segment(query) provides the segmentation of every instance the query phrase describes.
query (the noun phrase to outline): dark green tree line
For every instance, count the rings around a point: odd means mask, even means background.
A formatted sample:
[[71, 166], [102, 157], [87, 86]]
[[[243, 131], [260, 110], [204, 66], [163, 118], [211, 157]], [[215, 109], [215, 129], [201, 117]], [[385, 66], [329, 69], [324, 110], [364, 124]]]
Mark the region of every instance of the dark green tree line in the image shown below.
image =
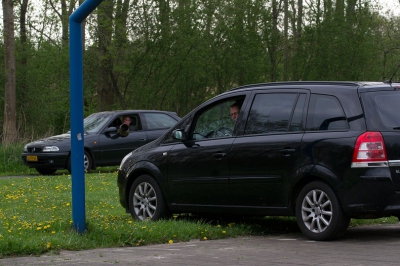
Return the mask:
[[[360, 0], [191, 0], [105, 0], [85, 22], [84, 75], [84, 101], [86, 115], [98, 111], [116, 109], [161, 109], [174, 111], [182, 116], [204, 101], [235, 86], [253, 83], [289, 80], [383, 80], [391, 76], [399, 63], [400, 55], [399, 18], [378, 13], [373, 1]], [[42, 0], [40, 6], [28, 0], [15, 1], [14, 17], [18, 18], [20, 29], [16, 35], [16, 85], [17, 99], [16, 122], [20, 139], [24, 140], [48, 134], [65, 132], [69, 127], [69, 57], [67, 17], [75, 10], [82, 1], [72, 0]], [[2, 96], [8, 90], [5, 77], [0, 77]], [[0, 118], [0, 122], [4, 126], [5, 118], [4, 113]], [[1, 47], [4, 51], [4, 40]]]

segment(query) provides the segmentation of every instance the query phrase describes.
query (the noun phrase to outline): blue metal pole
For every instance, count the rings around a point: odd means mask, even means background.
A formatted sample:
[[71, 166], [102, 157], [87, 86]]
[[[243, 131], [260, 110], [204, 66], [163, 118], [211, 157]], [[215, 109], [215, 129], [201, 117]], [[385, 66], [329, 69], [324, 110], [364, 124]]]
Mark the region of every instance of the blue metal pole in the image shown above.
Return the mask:
[[79, 7], [69, 18], [70, 36], [70, 110], [71, 132], [71, 164], [72, 186], [72, 213], [73, 225], [78, 233], [83, 233], [86, 229], [85, 200], [85, 185], [84, 164], [83, 160], [84, 156], [84, 139], [83, 116], [83, 49], [82, 26], [83, 20], [104, 0], [85, 0]]

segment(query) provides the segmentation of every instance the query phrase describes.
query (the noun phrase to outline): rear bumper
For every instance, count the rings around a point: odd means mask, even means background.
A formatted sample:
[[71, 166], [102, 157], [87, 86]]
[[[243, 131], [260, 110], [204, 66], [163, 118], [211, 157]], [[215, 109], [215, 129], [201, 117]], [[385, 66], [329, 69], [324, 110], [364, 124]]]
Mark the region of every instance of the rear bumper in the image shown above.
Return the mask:
[[[24, 153], [22, 154], [22, 158], [24, 165], [25, 165], [32, 168], [39, 168], [60, 169], [65, 169], [67, 165], [67, 161], [69, 154], [69, 152], [64, 152], [62, 153], [59, 152], [55, 153]], [[27, 160], [27, 156], [37, 156], [38, 161], [29, 161]]]
[[339, 192], [342, 203], [343, 210], [348, 217], [355, 218], [375, 218], [391, 216], [400, 216], [400, 191], [396, 191], [389, 172], [389, 175], [364, 175], [359, 177], [358, 182], [354, 182], [353, 184], [345, 183], [345, 189], [339, 189], [343, 192]]

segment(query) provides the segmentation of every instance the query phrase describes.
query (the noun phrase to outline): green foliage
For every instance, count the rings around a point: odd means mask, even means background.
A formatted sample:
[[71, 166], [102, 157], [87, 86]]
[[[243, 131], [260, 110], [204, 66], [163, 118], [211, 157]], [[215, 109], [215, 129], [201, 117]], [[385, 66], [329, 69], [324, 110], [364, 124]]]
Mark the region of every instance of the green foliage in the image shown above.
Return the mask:
[[6, 146], [0, 145], [0, 176], [12, 176], [21, 175], [36, 174], [36, 170], [28, 168], [23, 163], [21, 155], [22, 153], [24, 144], [15, 144]]
[[[47, 135], [62, 133], [69, 129], [70, 121], [69, 112], [74, 106], [83, 104], [85, 116], [102, 109], [161, 109], [174, 111], [183, 116], [206, 100], [233, 87], [245, 84], [284, 80], [385, 80], [393, 74], [400, 59], [399, 17], [380, 15], [369, 1], [362, 1], [354, 7], [355, 1], [344, 1], [344, 5], [318, 6], [318, 2], [311, 2], [303, 7], [301, 15], [298, 7], [290, 5], [286, 16], [282, 6], [278, 6], [274, 15], [270, 0], [251, 1], [247, 0], [217, 1], [180, 1], [173, 4], [169, 1], [131, 1], [125, 0], [110, 8], [102, 4], [103, 9], [95, 10], [93, 16], [88, 17], [86, 27], [86, 44], [84, 54], [84, 103], [77, 103], [70, 99], [69, 74], [69, 47], [62, 46], [59, 31], [61, 24], [52, 8], [61, 8], [56, 5], [49, 5], [48, 1], [42, 1], [42, 5], [30, 6], [28, 42], [24, 45], [17, 41], [17, 125], [20, 141], [26, 142]], [[0, 76], [0, 95], [4, 95], [4, 76]], [[99, 20], [103, 24], [104, 35], [99, 35]], [[288, 33], [284, 32], [284, 20], [288, 21]], [[49, 26], [45, 32], [39, 30], [44, 24]], [[46, 12], [37, 12], [41, 8], [47, 8]], [[3, 53], [0, 53], [0, 60], [4, 62]], [[105, 15], [98, 18], [98, 12]], [[0, 97], [1, 105], [4, 97]]]

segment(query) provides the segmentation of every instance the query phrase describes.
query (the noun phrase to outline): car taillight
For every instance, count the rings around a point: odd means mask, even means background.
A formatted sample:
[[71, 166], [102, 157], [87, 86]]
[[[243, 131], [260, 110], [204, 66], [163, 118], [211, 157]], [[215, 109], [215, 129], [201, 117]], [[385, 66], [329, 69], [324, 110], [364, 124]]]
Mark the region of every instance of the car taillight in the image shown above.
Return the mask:
[[387, 155], [385, 147], [384, 140], [380, 132], [365, 132], [357, 138], [354, 150], [353, 158], [352, 163], [352, 167], [366, 167], [371, 166], [375, 167], [382, 166], [388, 166], [388, 162]]

